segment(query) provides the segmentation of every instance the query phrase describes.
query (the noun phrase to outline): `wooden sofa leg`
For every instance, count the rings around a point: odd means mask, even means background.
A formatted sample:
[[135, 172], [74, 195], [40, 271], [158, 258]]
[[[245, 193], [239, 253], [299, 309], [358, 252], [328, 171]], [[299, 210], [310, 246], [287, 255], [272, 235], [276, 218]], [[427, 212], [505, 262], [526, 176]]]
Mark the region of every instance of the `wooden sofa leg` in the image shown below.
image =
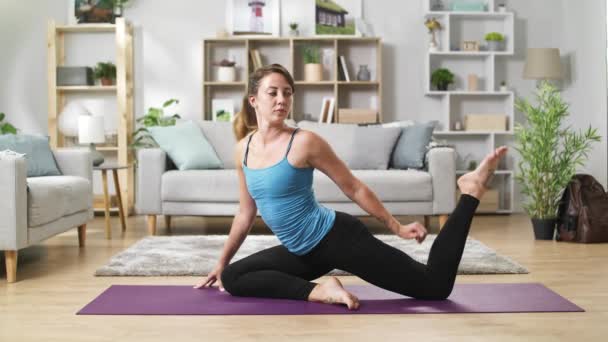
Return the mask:
[[148, 234], [153, 236], [156, 232], [156, 215], [147, 215], [147, 224]]
[[78, 226], [78, 235], [79, 247], [81, 248], [85, 247], [86, 237], [86, 224], [85, 224]]
[[166, 227], [169, 230], [171, 230], [171, 216], [169, 215], [164, 215], [164, 216]]
[[439, 218], [439, 229], [441, 230], [446, 222], [449, 216], [450, 215], [440, 215]]
[[16, 282], [17, 259], [18, 254], [16, 250], [8, 250], [4, 252], [5, 256], [6, 271], [8, 283], [12, 283]]
[[431, 222], [430, 222], [431, 217], [428, 215], [424, 215], [424, 227], [427, 228], [427, 232], [430, 228]]

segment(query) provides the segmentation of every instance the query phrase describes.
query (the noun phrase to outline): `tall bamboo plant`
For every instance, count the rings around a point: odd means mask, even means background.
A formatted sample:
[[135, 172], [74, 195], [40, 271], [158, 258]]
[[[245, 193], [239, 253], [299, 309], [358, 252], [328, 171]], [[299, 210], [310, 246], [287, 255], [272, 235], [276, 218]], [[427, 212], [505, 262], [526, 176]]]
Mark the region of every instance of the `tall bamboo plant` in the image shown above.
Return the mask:
[[551, 219], [556, 217], [560, 200], [567, 185], [574, 175], [578, 166], [584, 165], [591, 147], [592, 142], [597, 142], [602, 139], [597, 133], [597, 129], [590, 127], [584, 131], [576, 132], [570, 127], [562, 128], [563, 121], [568, 115], [569, 106], [561, 97], [560, 92], [548, 82], [542, 82], [539, 86], [536, 93], [537, 105], [533, 105], [524, 99], [517, 99], [515, 104], [517, 109], [525, 115], [527, 120], [525, 124], [516, 124], [515, 130], [516, 148], [521, 157], [518, 164], [519, 171], [514, 178], [522, 185], [522, 193], [527, 195], [527, 200], [524, 204], [524, 209], [532, 218], [543, 219]]

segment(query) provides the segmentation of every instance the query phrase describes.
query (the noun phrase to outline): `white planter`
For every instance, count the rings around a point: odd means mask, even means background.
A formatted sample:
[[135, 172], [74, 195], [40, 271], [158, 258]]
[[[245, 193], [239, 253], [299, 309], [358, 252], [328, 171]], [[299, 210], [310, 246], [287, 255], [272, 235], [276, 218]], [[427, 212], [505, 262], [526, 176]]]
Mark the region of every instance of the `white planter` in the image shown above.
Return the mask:
[[506, 86], [500, 86], [499, 89], [501, 92], [506, 92], [508, 91], [508, 87]]
[[323, 73], [322, 64], [317, 64], [307, 63], [309, 64], [305, 64], [304, 75], [304, 80], [308, 82], [315, 82], [322, 81], [322, 79]]
[[218, 67], [217, 77], [217, 81], [222, 82], [234, 82], [236, 79], [236, 72], [234, 67], [231, 67], [222, 66]]

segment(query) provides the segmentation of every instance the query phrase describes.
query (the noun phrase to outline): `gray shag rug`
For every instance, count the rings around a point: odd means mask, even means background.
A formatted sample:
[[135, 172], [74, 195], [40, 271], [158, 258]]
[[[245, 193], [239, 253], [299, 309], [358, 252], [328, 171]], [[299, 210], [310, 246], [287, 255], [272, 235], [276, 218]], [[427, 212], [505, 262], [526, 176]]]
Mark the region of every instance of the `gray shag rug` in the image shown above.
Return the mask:
[[[203, 276], [208, 274], [215, 265], [228, 235], [207, 235], [205, 236], [153, 236], [142, 239], [124, 251], [112, 257], [108, 264], [96, 270], [95, 276]], [[528, 273], [527, 269], [518, 263], [505, 256], [499, 255], [492, 249], [475, 239], [468, 238], [458, 272], [460, 274], [523, 274]], [[374, 235], [380, 240], [407, 253], [416, 260], [426, 264], [429, 251], [436, 235], [428, 235], [423, 243], [419, 244], [412, 240], [405, 240], [393, 235]], [[249, 235], [233, 259], [235, 261], [261, 250], [280, 244], [275, 236], [267, 235]], [[329, 273], [335, 275], [349, 275], [349, 273], [339, 270], [335, 270]]]

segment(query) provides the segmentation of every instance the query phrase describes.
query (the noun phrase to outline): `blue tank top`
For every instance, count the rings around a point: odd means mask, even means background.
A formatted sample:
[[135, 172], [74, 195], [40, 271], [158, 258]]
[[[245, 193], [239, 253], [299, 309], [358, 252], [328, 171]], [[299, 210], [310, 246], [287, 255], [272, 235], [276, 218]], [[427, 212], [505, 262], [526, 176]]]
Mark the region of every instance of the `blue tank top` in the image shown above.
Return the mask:
[[320, 205], [315, 198], [312, 186], [314, 168], [298, 168], [293, 166], [288, 162], [287, 158], [294, 136], [298, 129], [296, 129], [291, 136], [285, 155], [282, 160], [272, 166], [260, 169], [252, 169], [247, 167], [247, 158], [249, 147], [253, 133], [248, 140], [243, 162], [243, 168], [248, 190], [255, 202], [262, 218], [284, 246], [291, 252], [297, 255], [304, 255], [313, 249], [331, 229], [335, 220], [335, 211]]

